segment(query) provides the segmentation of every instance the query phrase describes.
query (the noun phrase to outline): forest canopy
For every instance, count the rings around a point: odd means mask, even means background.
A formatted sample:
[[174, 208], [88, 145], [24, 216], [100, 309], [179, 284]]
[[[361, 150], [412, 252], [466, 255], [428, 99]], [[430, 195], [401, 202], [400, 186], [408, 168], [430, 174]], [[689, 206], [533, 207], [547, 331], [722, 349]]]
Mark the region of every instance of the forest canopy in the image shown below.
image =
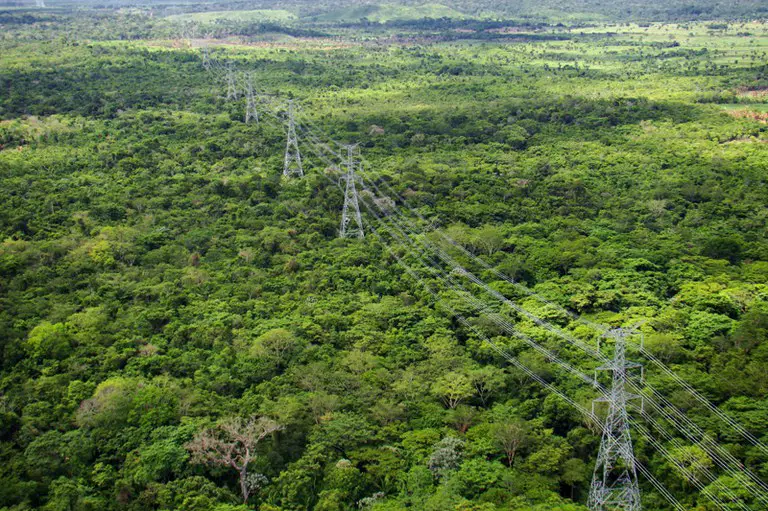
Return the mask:
[[[675, 510], [663, 487], [685, 510], [762, 509], [768, 477], [768, 32], [763, 2], [489, 2], [364, 4], [312, 2], [200, 3], [65, 4], [0, 7], [0, 510], [263, 510], [585, 511], [598, 455], [607, 407], [598, 401], [594, 417], [586, 414], [612, 376], [593, 376], [618, 350], [616, 327], [625, 327], [627, 360], [646, 366], [626, 377], [628, 391], [643, 396], [646, 409], [629, 404], [631, 434], [638, 477], [644, 510]], [[285, 164], [292, 124], [303, 171], [284, 176]], [[356, 203], [364, 237], [339, 237], [344, 210], [356, 227]]]

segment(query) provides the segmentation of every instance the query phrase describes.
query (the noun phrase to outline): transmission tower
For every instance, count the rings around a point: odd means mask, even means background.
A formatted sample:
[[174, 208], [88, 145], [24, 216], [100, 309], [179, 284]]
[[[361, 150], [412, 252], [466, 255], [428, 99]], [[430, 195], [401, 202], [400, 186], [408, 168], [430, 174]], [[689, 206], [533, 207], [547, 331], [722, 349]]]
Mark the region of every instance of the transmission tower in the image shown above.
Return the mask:
[[[364, 234], [361, 216], [359, 208], [358, 197], [355, 184], [355, 171], [354, 150], [357, 145], [347, 145], [347, 171], [343, 179], [346, 180], [345, 194], [340, 229], [340, 238], [347, 238], [357, 237], [362, 239]], [[355, 221], [357, 227], [350, 227], [349, 225], [352, 219], [350, 213]]]
[[234, 71], [230, 68], [229, 68], [226, 75], [227, 89], [226, 99], [237, 99], [238, 95], [236, 84], [236, 80]]
[[210, 60], [209, 49], [207, 45], [202, 48], [202, 63], [203, 67], [205, 70], [209, 70], [211, 66]]
[[258, 124], [259, 120], [258, 113], [256, 106], [253, 89], [252, 82], [252, 78], [250, 73], [246, 76], [245, 99], [246, 103], [245, 124], [249, 123], [252, 119]]
[[641, 503], [634, 453], [630, 434], [627, 404], [632, 399], [642, 399], [638, 395], [627, 393], [626, 386], [629, 369], [641, 368], [641, 364], [626, 361], [626, 341], [629, 331], [619, 328], [608, 332], [615, 341], [615, 350], [613, 360], [597, 369], [612, 372], [612, 381], [608, 394], [596, 400], [608, 404], [608, 411], [603, 428], [602, 437], [588, 500], [588, 506], [591, 511], [640, 511]]
[[298, 145], [298, 139], [296, 134], [295, 119], [293, 101], [289, 99], [288, 104], [288, 126], [286, 150], [285, 154], [283, 174], [286, 178], [295, 175], [301, 177], [304, 175], [302, 165], [301, 156]]

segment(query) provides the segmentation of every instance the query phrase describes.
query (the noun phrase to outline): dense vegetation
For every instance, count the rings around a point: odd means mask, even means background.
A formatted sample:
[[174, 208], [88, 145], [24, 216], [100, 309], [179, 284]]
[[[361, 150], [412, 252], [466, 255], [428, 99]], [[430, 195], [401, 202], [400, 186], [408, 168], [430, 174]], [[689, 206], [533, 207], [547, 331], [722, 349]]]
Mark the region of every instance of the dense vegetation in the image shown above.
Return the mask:
[[[363, 240], [340, 240], [337, 234], [342, 195], [326, 175], [335, 172], [307, 151], [304, 179], [281, 179], [284, 132], [275, 123], [243, 124], [244, 102], [225, 100], [222, 87], [201, 64], [197, 39], [176, 39], [190, 19], [160, 20], [123, 13], [0, 11], [4, 32], [0, 52], [0, 509], [91, 510], [450, 510], [583, 510], [600, 435], [580, 414], [488, 349], [474, 331], [449, 316], [397, 263], [396, 256], [417, 263], [405, 246], [381, 242], [371, 233]], [[411, 21], [363, 31], [360, 25], [269, 25], [235, 17], [233, 30], [257, 26], [247, 37], [276, 36], [272, 44], [213, 44], [212, 55], [254, 72], [260, 91], [300, 100], [302, 117], [338, 140], [359, 142], [368, 162], [362, 173], [386, 182], [428, 221], [419, 228], [448, 233], [468, 250], [562, 306], [608, 325], [640, 324], [650, 350], [756, 436], [768, 443], [768, 164], [766, 111], [768, 28], [761, 21], [558, 27], [509, 21], [515, 40], [477, 41], [504, 29], [470, 21]], [[453, 308], [579, 402], [588, 403], [595, 391], [561, 372], [544, 358], [504, 335], [423, 267], [418, 272]], [[764, 481], [768, 478], [768, 459], [662, 377], [650, 370], [647, 378]], [[637, 457], [690, 510], [716, 509], [638, 434]], [[534, 312], [592, 343], [598, 334], [485, 272], [481, 276]], [[256, 438], [245, 464], [220, 464], [203, 449], [239, 433]], [[587, 372], [595, 367], [523, 317], [504, 311], [517, 326]], [[686, 446], [673, 454], [695, 470], [714, 467], [706, 452]], [[643, 480], [646, 510], [668, 509], [667, 503]], [[757, 509], [759, 504], [743, 491], [739, 502]], [[432, 42], [454, 29], [453, 42]], [[366, 213], [366, 228], [382, 226]]]

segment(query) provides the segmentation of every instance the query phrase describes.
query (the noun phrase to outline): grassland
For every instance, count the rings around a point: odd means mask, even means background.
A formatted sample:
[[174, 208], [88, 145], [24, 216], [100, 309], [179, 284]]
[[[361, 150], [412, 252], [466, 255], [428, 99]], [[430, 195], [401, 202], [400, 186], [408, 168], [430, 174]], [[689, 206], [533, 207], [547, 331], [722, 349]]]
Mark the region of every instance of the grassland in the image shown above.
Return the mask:
[[257, 22], [287, 22], [297, 19], [295, 14], [286, 10], [273, 9], [275, 10], [260, 9], [258, 10], [242, 10], [218, 11], [178, 14], [166, 17], [167, 20], [173, 22], [191, 22], [210, 23], [218, 21]]
[[459, 19], [469, 19], [473, 17], [445, 5], [433, 3], [412, 6], [385, 4], [375, 4], [358, 7], [341, 8], [310, 18], [316, 21], [325, 22], [357, 22], [363, 20], [379, 23], [385, 23], [391, 21], [416, 20], [428, 18], [435, 19], [444, 18]]

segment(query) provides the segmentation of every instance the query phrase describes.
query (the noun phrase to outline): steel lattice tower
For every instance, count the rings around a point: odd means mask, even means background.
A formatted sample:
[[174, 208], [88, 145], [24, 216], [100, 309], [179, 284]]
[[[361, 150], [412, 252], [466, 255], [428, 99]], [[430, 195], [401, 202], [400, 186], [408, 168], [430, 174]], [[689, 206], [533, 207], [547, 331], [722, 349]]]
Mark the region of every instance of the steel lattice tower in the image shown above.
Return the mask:
[[[354, 153], [355, 145], [347, 145], [347, 172], [343, 178], [346, 182], [344, 201], [340, 229], [340, 238], [352, 238], [350, 237], [364, 238], [364, 234], [361, 215], [359, 208], [358, 197], [355, 182], [355, 168]], [[352, 219], [350, 216], [350, 208], [357, 227], [350, 227], [349, 225]]]
[[202, 50], [202, 64], [204, 69], [209, 70], [211, 66], [210, 61], [209, 48], [205, 45]]
[[236, 84], [235, 74], [230, 67], [228, 70], [226, 75], [227, 89], [226, 99], [237, 99], [238, 95]]
[[296, 133], [295, 118], [293, 100], [288, 100], [288, 126], [286, 150], [285, 154], [283, 174], [286, 178], [295, 175], [300, 177], [304, 175], [302, 165], [301, 156], [298, 145], [298, 139]]
[[629, 332], [620, 328], [611, 331], [608, 335], [615, 339], [615, 350], [613, 360], [608, 364], [597, 369], [612, 372], [612, 381], [608, 394], [596, 400], [608, 403], [608, 412], [603, 428], [602, 437], [588, 500], [588, 506], [591, 511], [640, 511], [641, 502], [632, 443], [629, 427], [629, 418], [627, 410], [627, 402], [641, 397], [626, 391], [628, 370], [642, 366], [626, 361], [626, 338]]
[[259, 119], [258, 112], [256, 106], [253, 90], [252, 83], [252, 79], [251, 74], [247, 74], [245, 92], [246, 97], [245, 99], [246, 103], [245, 124], [249, 123], [253, 119], [258, 125]]

